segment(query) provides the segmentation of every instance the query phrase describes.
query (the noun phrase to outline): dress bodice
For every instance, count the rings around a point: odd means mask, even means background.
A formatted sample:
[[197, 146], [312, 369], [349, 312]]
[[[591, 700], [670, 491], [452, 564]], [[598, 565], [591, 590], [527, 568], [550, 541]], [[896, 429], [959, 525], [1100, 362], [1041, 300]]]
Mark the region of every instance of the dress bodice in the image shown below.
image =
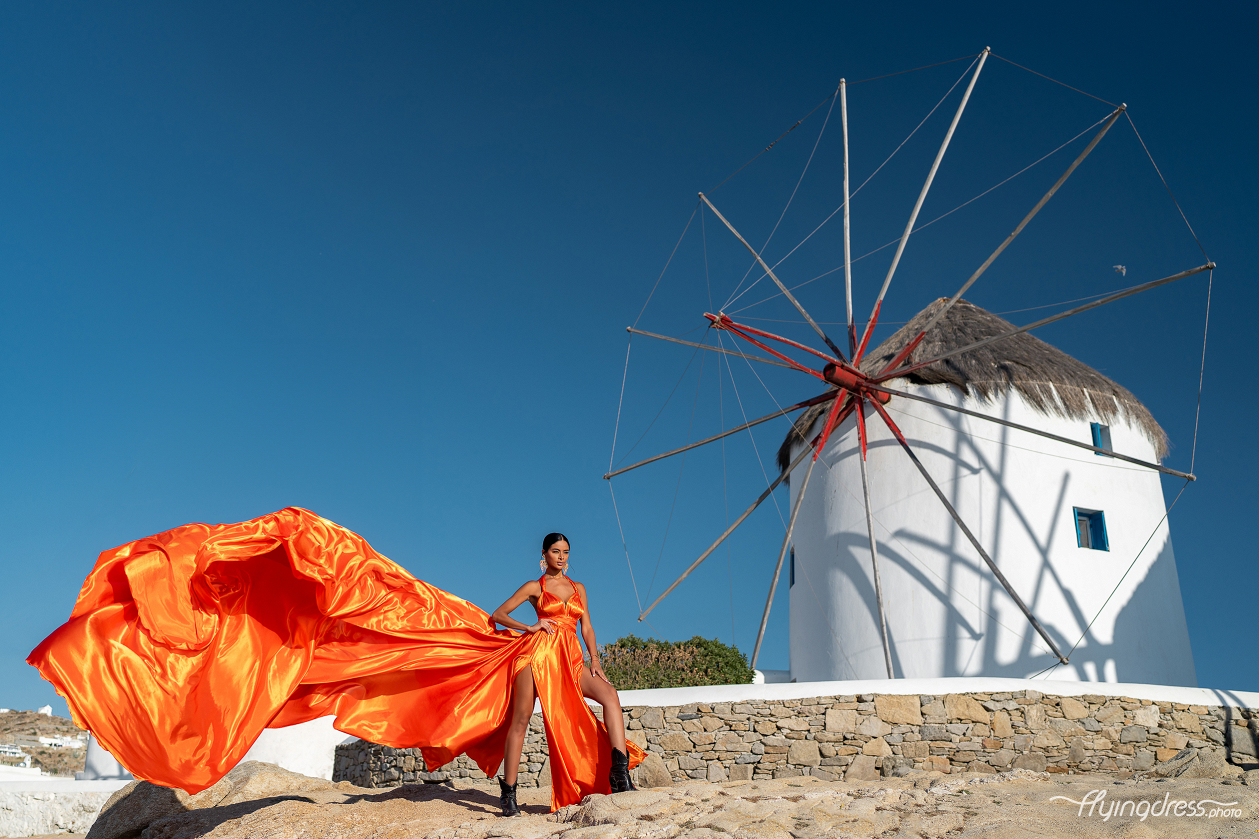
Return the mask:
[[566, 628], [572, 628], [579, 622], [584, 613], [584, 604], [579, 590], [574, 583], [574, 592], [566, 603], [546, 588], [545, 576], [539, 580], [542, 592], [535, 607], [539, 618], [547, 618]]

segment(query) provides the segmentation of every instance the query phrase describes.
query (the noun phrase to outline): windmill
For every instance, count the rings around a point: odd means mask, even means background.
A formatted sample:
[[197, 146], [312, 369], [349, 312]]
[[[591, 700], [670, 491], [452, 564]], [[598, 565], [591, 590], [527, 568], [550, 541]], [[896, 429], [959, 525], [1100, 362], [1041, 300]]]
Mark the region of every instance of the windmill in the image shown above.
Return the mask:
[[[1027, 342], [1032, 330], [1212, 269], [1213, 261], [1132, 286], [1023, 326], [981, 318], [962, 297], [1036, 217], [1120, 119], [1127, 118], [1126, 105], [1117, 105], [1093, 126], [1097, 132], [1054, 183], [954, 294], [931, 305], [889, 341], [872, 351], [869, 345], [887, 294], [941, 164], [991, 51], [987, 49], [973, 58], [966, 87], [913, 206], [867, 320], [859, 335], [854, 315], [850, 246], [847, 83], [841, 80], [831, 104], [839, 103], [843, 140], [843, 239], [846, 316], [845, 333], [837, 344], [708, 195], [700, 193], [700, 203], [751, 255], [763, 279], [768, 279], [814, 333], [812, 345], [755, 327], [720, 311], [704, 313], [709, 329], [735, 337], [749, 346], [746, 353], [631, 328], [629, 332], [787, 369], [818, 381], [819, 394], [720, 433], [604, 474], [608, 481], [631, 470], [708, 444], [803, 409], [780, 453], [780, 474], [667, 589], [639, 613], [641, 621], [703, 562], [782, 484], [789, 481], [792, 501], [752, 656], [754, 668], [759, 657], [770, 611], [819, 460], [835, 475], [837, 447], [859, 476], [868, 566], [870, 617], [887, 677], [896, 676], [895, 658], [901, 657], [901, 676], [938, 675], [906, 671], [898, 640], [889, 631], [889, 604], [885, 596], [875, 498], [888, 495], [869, 465], [873, 437], [878, 439], [885, 460], [889, 446], [899, 451], [900, 464], [914, 472], [965, 544], [975, 564], [1013, 606], [1050, 658], [1051, 665], [1068, 665], [1074, 647], [1068, 648], [1062, 631], [1049, 632], [1026, 595], [1009, 579], [1010, 561], [996, 556], [977, 531], [924, 462], [925, 457], [893, 415], [895, 404], [916, 404], [1047, 442], [1053, 446], [1106, 458], [1106, 463], [1194, 480], [1192, 472], [1162, 466], [1157, 444], [1135, 454], [1096, 435], [1088, 441], [1044, 421], [1045, 413], [1024, 416], [1021, 422], [914, 385], [914, 378]], [[1140, 411], [1124, 401], [1123, 394], [1104, 385], [1088, 393], [1089, 411], [1105, 419], [1113, 406], [1119, 413]], [[1098, 544], [1090, 523], [1097, 510], [1074, 508], [1077, 541]], [[961, 314], [986, 327], [961, 341], [940, 340], [942, 331], [956, 337], [966, 334], [949, 328]], [[1065, 379], [1049, 385], [1049, 401], [1063, 414]], [[848, 657], [824, 607], [815, 623], [826, 623], [842, 656]], [[847, 678], [870, 677], [869, 668], [848, 667]], [[1087, 379], [1096, 372], [1086, 368], [1077, 374]], [[1077, 647], [1098, 618], [1093, 616]], [[1166, 522], [1164, 511], [1154, 531]], [[1129, 575], [1126, 571], [1111, 595]]]

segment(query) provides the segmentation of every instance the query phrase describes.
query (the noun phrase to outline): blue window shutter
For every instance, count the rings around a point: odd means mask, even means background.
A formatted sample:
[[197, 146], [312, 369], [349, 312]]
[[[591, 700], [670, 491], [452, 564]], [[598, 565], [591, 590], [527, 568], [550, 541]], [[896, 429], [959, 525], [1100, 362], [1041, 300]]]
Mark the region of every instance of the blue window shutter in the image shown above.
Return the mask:
[[1104, 516], [1104, 512], [1073, 508], [1078, 547], [1096, 550], [1108, 551], [1109, 549]]
[[[1095, 422], [1090, 424], [1090, 428], [1093, 446], [1110, 452], [1113, 449], [1109, 426], [1104, 424]], [[1099, 452], [1094, 452], [1098, 456], [1110, 456]]]
[[1103, 512], [1099, 511], [1090, 516], [1090, 522], [1092, 531], [1093, 543], [1094, 548], [1106, 551], [1109, 550], [1104, 516]]

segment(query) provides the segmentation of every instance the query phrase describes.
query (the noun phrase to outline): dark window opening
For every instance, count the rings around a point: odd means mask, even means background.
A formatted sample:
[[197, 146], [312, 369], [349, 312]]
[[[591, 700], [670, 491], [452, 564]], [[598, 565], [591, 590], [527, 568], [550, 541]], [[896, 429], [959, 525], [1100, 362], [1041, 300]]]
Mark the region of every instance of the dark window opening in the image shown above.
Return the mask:
[[[1092, 445], [1098, 448], [1108, 451], [1113, 451], [1109, 426], [1101, 423], [1090, 423], [1092, 439]], [[1109, 456], [1099, 452], [1094, 452], [1099, 456]]]
[[1103, 512], [1074, 508], [1078, 547], [1096, 550], [1108, 551], [1108, 542]]
[[795, 557], [794, 546], [790, 550], [789, 581], [789, 588], [794, 586], [795, 580]]

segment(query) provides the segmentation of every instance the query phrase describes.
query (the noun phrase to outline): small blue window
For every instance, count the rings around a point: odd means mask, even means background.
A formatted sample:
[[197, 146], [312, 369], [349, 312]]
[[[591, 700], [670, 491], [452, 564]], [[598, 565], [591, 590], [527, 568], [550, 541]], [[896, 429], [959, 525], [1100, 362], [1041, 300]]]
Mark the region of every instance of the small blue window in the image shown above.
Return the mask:
[[1074, 508], [1078, 546], [1082, 548], [1097, 550], [1108, 551], [1108, 542], [1103, 512]]
[[[1090, 423], [1093, 446], [1109, 451], [1113, 450], [1109, 426], [1101, 423]], [[1094, 453], [1099, 456], [1109, 456], [1099, 452]]]
[[790, 550], [789, 581], [789, 587], [793, 587], [795, 582], [795, 558], [794, 545]]

